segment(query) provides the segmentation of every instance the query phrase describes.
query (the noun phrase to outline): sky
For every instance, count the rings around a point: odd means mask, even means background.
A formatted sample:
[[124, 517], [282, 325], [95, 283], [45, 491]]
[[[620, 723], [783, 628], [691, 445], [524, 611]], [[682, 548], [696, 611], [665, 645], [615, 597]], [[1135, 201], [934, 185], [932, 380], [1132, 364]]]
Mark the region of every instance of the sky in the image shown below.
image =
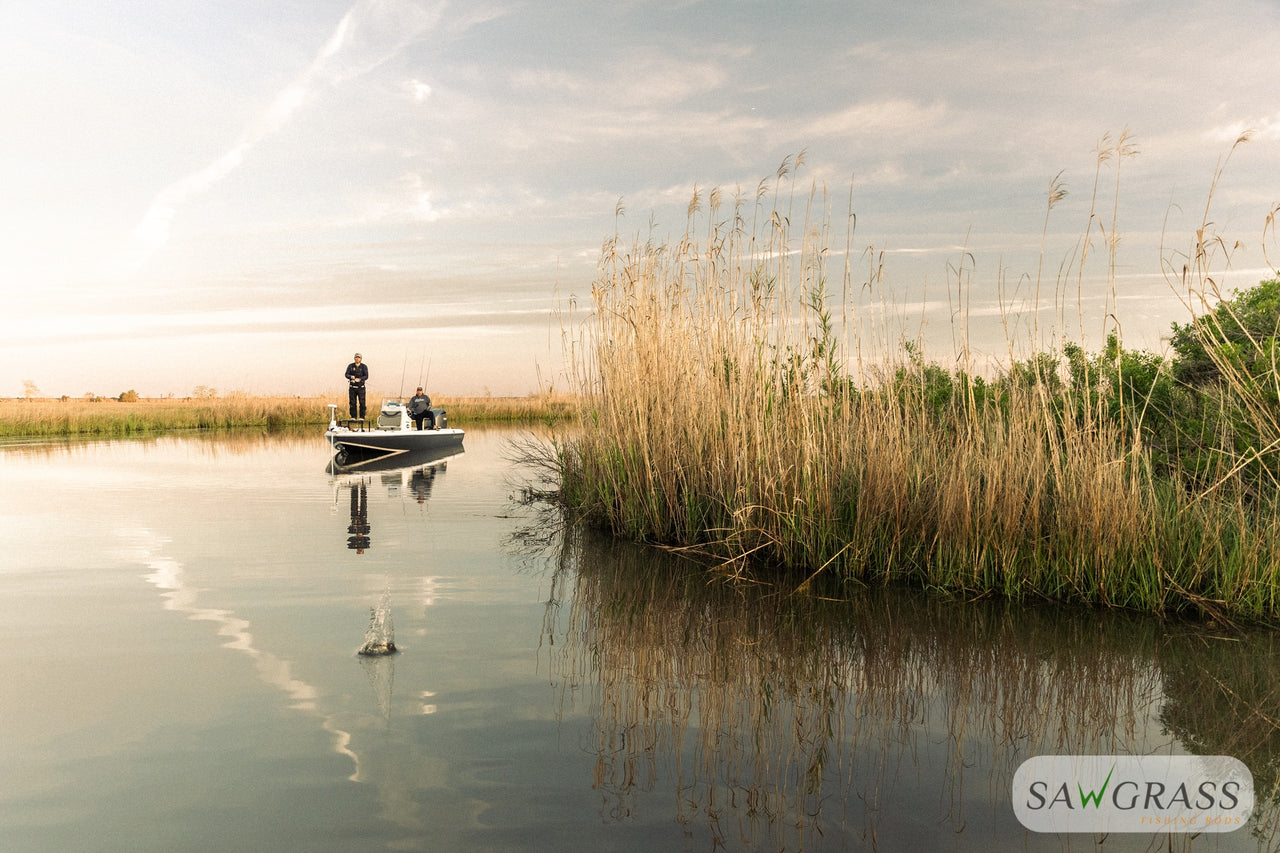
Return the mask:
[[[1217, 169], [1225, 163], [1208, 215], [1223, 240], [1214, 280], [1227, 291], [1273, 276], [1280, 248], [1264, 242], [1266, 217], [1280, 201], [1280, 80], [1275, 63], [1280, 7], [1274, 0], [862, 2], [557, 0], [436, 2], [432, 0], [0, 0], [0, 298], [0, 394], [190, 396], [198, 387], [255, 394], [342, 394], [344, 369], [358, 350], [371, 369], [371, 393], [407, 394], [422, 380], [434, 395], [518, 395], [567, 388], [562, 349], [566, 304], [584, 306], [620, 202], [622, 233], [679, 239], [695, 187], [747, 194], [803, 151], [794, 180], [834, 221], [833, 254], [844, 253], [849, 207], [858, 215], [849, 242], [853, 267], [884, 258], [883, 298], [941, 353], [955, 338], [956, 269], [963, 270], [969, 343], [999, 352], [1029, 327], [1025, 300], [1039, 268], [1052, 278], [1100, 238], [1089, 213], [1120, 235], [1114, 264], [1069, 278], [1080, 311], [1065, 324], [1041, 313], [1043, 327], [1079, 326], [1088, 344], [1116, 324], [1128, 345], [1159, 350], [1171, 322], [1189, 319], [1181, 297], [1162, 272], [1190, 249]], [[1124, 135], [1134, 154], [1098, 164], [1098, 152]], [[1045, 212], [1055, 175], [1068, 194]]]

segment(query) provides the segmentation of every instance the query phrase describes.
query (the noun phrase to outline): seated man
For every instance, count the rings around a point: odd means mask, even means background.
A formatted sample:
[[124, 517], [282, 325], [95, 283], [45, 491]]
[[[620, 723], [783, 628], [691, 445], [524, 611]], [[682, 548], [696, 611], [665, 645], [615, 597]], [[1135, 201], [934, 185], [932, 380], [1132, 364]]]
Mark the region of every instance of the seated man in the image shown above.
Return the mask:
[[423, 429], [424, 420], [428, 422], [428, 428], [434, 428], [434, 417], [431, 412], [431, 401], [429, 396], [425, 395], [421, 386], [419, 386], [414, 396], [408, 402], [408, 412], [419, 431]]

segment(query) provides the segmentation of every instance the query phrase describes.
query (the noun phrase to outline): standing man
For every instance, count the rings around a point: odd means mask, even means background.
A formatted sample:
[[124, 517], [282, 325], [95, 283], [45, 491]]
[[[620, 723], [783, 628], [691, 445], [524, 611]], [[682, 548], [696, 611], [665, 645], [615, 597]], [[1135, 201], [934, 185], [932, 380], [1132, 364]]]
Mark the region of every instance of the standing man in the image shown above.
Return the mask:
[[424, 419], [432, 419], [431, 427], [434, 427], [434, 420], [431, 414], [431, 399], [425, 394], [422, 386], [418, 386], [416, 393], [410, 400], [408, 404], [408, 412], [414, 421], [417, 429], [422, 431]]
[[364, 419], [366, 415], [366, 385], [369, 373], [366, 365], [362, 363], [362, 355], [357, 352], [354, 356], [354, 361], [346, 369], [345, 376], [349, 383], [349, 412], [352, 419]]

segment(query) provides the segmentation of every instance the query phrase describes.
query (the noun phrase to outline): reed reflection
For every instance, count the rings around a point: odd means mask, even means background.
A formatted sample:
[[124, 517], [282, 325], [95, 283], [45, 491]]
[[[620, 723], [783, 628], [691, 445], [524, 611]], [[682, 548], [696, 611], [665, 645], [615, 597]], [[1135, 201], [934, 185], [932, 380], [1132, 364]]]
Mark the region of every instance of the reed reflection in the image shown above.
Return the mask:
[[[563, 710], [585, 697], [593, 720], [585, 747], [596, 755], [592, 785], [606, 796], [605, 819], [625, 820], [637, 795], [674, 785], [674, 819], [710, 834], [715, 847], [797, 849], [850, 842], [900, 850], [966, 836], [968, 844], [1059, 849], [1063, 838], [1029, 835], [1015, 820], [1009, 800], [1013, 772], [1031, 755], [1187, 752], [1235, 755], [1252, 768], [1261, 805], [1249, 828], [1224, 843], [1273, 846], [1276, 834], [1280, 664], [1271, 633], [1212, 636], [1202, 629], [1174, 627], [1137, 615], [937, 599], [918, 591], [861, 590], [842, 601], [708, 581], [705, 571], [687, 571], [664, 555], [565, 530], [544, 623], [544, 645]], [[1194, 835], [1111, 837], [1109, 845], [1187, 849]], [[1091, 847], [1108, 839], [1072, 836], [1071, 847]]]
[[1191, 754], [1220, 754], [1238, 757], [1253, 773], [1256, 798], [1261, 805], [1254, 813], [1259, 837], [1275, 842], [1280, 836], [1280, 636], [1271, 631], [1236, 632], [1228, 637], [1191, 633], [1166, 644], [1161, 662], [1166, 697], [1159, 716], [1161, 723]]

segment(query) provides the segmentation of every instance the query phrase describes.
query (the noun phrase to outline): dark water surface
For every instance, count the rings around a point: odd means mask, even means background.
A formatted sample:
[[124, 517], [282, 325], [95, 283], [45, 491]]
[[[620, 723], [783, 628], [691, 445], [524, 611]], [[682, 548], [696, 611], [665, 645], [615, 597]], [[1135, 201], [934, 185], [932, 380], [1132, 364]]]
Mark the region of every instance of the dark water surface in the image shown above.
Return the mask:
[[[1280, 752], [1280, 648], [1274, 634], [1180, 627], [1133, 616], [943, 600], [876, 589], [845, 602], [817, 601], [710, 582], [668, 557], [568, 530], [511, 501], [519, 475], [504, 455], [514, 431], [470, 430], [463, 455], [395, 470], [330, 473], [323, 439], [248, 435], [0, 447], [0, 650], [0, 851], [738, 850], [1272, 850], [1277, 846], [1275, 794]], [[1009, 804], [1012, 773], [1024, 759], [1040, 754], [1152, 752], [1233, 754], [1251, 767], [1262, 806], [1246, 828], [1223, 835], [1036, 835], [1021, 828]], [[389, 600], [400, 654], [372, 659], [355, 654], [384, 593]]]

